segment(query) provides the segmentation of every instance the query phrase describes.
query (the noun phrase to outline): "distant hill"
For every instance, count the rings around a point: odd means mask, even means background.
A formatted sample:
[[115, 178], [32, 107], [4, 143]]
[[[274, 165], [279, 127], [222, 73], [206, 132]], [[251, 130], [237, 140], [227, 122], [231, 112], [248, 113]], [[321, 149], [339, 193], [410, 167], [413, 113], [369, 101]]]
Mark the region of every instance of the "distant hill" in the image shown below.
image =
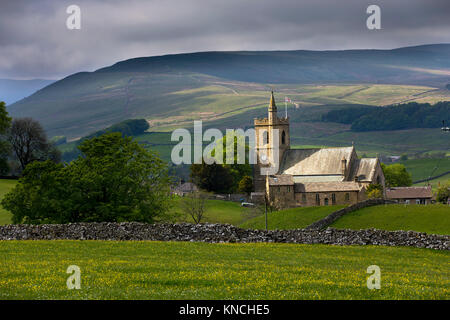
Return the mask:
[[[176, 121], [198, 119], [202, 117], [227, 117], [240, 110], [260, 107], [267, 102], [267, 92], [272, 85], [282, 92], [288, 92], [292, 85], [351, 84], [400, 84], [428, 86], [416, 91], [416, 96], [445, 87], [450, 79], [450, 44], [438, 44], [387, 50], [304, 51], [210, 52], [181, 54], [130, 59], [96, 71], [77, 73], [48, 86], [29, 97], [10, 106], [8, 110], [13, 117], [30, 116], [42, 122], [50, 135], [64, 135], [70, 139], [86, 135], [126, 119], [139, 118]], [[313, 104], [342, 103], [354, 94], [361, 99], [355, 103], [366, 103], [365, 99], [371, 99], [376, 95], [383, 97], [385, 92], [363, 86], [343, 93], [330, 99], [326, 92], [324, 98], [314, 96], [307, 101]], [[302, 98], [304, 88], [296, 88], [293, 92]], [[411, 99], [413, 93], [410, 89], [404, 98]], [[367, 91], [367, 97], [360, 94]]]
[[[207, 52], [171, 55], [130, 59], [99, 70], [96, 72], [136, 72], [169, 73], [177, 72], [200, 73], [230, 80], [263, 83], [297, 83], [314, 84], [322, 82], [354, 82], [416, 84], [429, 84], [442, 76], [450, 77], [450, 44], [440, 44], [401, 48], [392, 50], [353, 50], [331, 51], [309, 51], [305, 50], [291, 51], [253, 51], [231, 52]], [[447, 69], [446, 73], [439, 74], [441, 69]]]
[[0, 101], [4, 101], [8, 105], [20, 100], [32, 94], [46, 86], [54, 82], [56, 80], [46, 80], [42, 79], [24, 80], [0, 79]]

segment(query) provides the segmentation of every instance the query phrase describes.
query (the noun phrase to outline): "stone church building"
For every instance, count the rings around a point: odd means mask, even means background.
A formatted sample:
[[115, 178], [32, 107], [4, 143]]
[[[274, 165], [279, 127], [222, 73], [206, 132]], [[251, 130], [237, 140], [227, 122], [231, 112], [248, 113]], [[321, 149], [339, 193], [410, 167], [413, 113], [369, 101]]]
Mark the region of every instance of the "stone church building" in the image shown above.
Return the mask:
[[[268, 117], [254, 120], [256, 140], [256, 151], [258, 155], [258, 163], [255, 167], [254, 183], [256, 193], [265, 193], [271, 205], [281, 208], [304, 206], [345, 205], [357, 203], [366, 199], [365, 191], [367, 186], [372, 183], [382, 184], [384, 190], [385, 181], [380, 162], [378, 158], [359, 158], [354, 147], [319, 148], [305, 149], [290, 149], [289, 117], [283, 118], [278, 117], [276, 104], [272, 91], [268, 112]], [[274, 161], [278, 161], [278, 171], [272, 175], [261, 175], [260, 169], [265, 166], [272, 166], [277, 168]], [[278, 129], [278, 156], [274, 150], [276, 146], [273, 142], [275, 136], [273, 129]], [[263, 153], [266, 160], [266, 164], [262, 164], [259, 159]]]

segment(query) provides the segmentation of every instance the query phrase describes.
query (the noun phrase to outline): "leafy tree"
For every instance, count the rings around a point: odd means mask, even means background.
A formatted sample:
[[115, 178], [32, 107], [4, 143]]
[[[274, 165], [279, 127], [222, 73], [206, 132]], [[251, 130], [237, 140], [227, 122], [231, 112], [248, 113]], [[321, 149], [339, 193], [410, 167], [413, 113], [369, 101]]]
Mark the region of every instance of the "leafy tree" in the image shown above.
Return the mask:
[[9, 172], [9, 167], [7, 161], [10, 151], [10, 147], [5, 136], [7, 132], [11, 125], [11, 119], [8, 115], [8, 113], [6, 110], [6, 105], [4, 101], [0, 101], [0, 174], [5, 175]]
[[383, 198], [383, 188], [381, 184], [371, 184], [367, 187], [366, 192], [366, 194], [369, 199], [378, 199]]
[[253, 180], [250, 176], [246, 175], [240, 180], [238, 188], [239, 191], [247, 194], [248, 195], [252, 192], [253, 188]]
[[200, 188], [211, 192], [220, 193], [229, 193], [233, 186], [233, 179], [230, 173], [230, 169], [219, 164], [214, 163], [212, 164], [206, 164], [203, 160], [201, 164], [192, 164], [190, 168], [190, 176], [193, 182]]
[[15, 155], [20, 163], [22, 170], [30, 163], [34, 161], [39, 161], [52, 160], [55, 162], [59, 162], [61, 156], [59, 151], [52, 144], [48, 142], [47, 137], [44, 130], [38, 121], [36, 121], [30, 118], [17, 118], [12, 121], [12, 124], [8, 134], [8, 139]]
[[439, 202], [446, 204], [450, 196], [450, 182], [447, 182], [439, 187], [437, 190], [436, 196], [436, 200]]
[[[199, 187], [210, 192], [223, 193], [231, 193], [237, 191], [239, 188], [239, 182], [246, 176], [250, 176], [252, 173], [252, 168], [248, 161], [249, 147], [245, 142], [245, 137], [233, 133], [230, 137], [234, 139], [233, 143], [228, 146], [226, 136], [216, 142], [216, 146], [221, 146], [221, 151], [219, 155], [219, 147], [216, 147], [210, 151], [209, 158], [217, 160], [216, 162], [222, 162], [223, 164], [214, 163], [209, 165], [202, 160], [202, 164], [192, 164], [190, 170], [190, 177]], [[227, 153], [233, 157], [233, 164], [227, 163]], [[238, 157], [243, 156], [238, 151], [241, 147], [245, 152], [244, 160]], [[226, 150], [231, 147], [234, 150]]]
[[23, 175], [14, 189], [3, 198], [1, 205], [12, 213], [14, 223], [58, 223], [99, 221], [128, 221], [153, 222], [165, 214], [169, 205], [169, 181], [166, 165], [152, 153], [146, 150], [130, 138], [123, 138], [119, 132], [84, 141], [79, 147], [82, 155], [66, 166], [49, 161], [31, 163], [26, 168]]
[[385, 164], [381, 164], [382, 169], [385, 177], [387, 187], [404, 187], [412, 185], [412, 178], [410, 173], [408, 172], [403, 164], [394, 164], [386, 166]]

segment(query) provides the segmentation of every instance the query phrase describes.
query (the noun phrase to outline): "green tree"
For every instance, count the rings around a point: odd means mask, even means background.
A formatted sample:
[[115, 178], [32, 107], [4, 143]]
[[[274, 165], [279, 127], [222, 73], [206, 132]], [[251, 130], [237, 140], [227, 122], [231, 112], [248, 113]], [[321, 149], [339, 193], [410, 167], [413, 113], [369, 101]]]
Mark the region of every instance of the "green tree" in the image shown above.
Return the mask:
[[6, 105], [4, 101], [0, 101], [0, 175], [6, 175], [9, 171], [9, 167], [7, 161], [7, 159], [10, 153], [10, 146], [6, 138], [6, 134], [11, 125], [11, 119], [8, 115], [8, 113], [6, 110]]
[[233, 185], [233, 179], [228, 168], [216, 163], [208, 164], [207, 165], [203, 160], [201, 164], [192, 164], [190, 168], [190, 176], [193, 182], [200, 188], [211, 192], [220, 193], [227, 193], [231, 192]]
[[[240, 135], [233, 131], [234, 132], [228, 132], [221, 140], [217, 141], [217, 144], [222, 144], [222, 151], [221, 155], [217, 154], [217, 147], [212, 151], [211, 156], [214, 158], [222, 160], [222, 166], [227, 169], [232, 179], [232, 185], [230, 188], [229, 192], [235, 192], [239, 190], [239, 184], [242, 179], [246, 176], [252, 176], [252, 168], [249, 162], [249, 146], [246, 142], [244, 136]], [[227, 163], [227, 154], [232, 156], [233, 163]], [[227, 139], [233, 139], [233, 143], [228, 146]], [[244, 154], [240, 153], [239, 150], [240, 148]]]
[[371, 184], [367, 187], [366, 192], [366, 194], [369, 199], [378, 199], [383, 198], [383, 189], [382, 185], [378, 184]]
[[246, 175], [240, 180], [238, 188], [239, 191], [247, 194], [248, 195], [252, 192], [253, 188], [253, 180], [250, 176]]
[[450, 182], [447, 182], [439, 187], [437, 190], [436, 196], [436, 200], [439, 202], [446, 204], [450, 196]]
[[383, 162], [381, 165], [385, 178], [387, 187], [403, 187], [412, 185], [412, 178], [410, 173], [408, 172], [403, 164], [394, 164], [386, 166]]
[[35, 162], [28, 165], [15, 188], [5, 196], [1, 203], [3, 207], [13, 213], [13, 223], [66, 223], [70, 222], [107, 221], [113, 222], [128, 221], [153, 222], [164, 215], [169, 207], [170, 191], [166, 165], [151, 152], [147, 151], [131, 138], [123, 138], [119, 132], [84, 141], [79, 147], [82, 154], [75, 160], [65, 166], [51, 161]]

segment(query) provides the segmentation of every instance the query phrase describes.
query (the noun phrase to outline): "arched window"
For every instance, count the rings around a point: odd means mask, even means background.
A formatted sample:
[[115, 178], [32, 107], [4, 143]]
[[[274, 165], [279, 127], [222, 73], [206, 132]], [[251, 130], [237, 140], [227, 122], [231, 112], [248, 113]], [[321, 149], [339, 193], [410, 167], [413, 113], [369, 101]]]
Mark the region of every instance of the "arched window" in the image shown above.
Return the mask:
[[269, 135], [268, 131], [264, 131], [263, 138], [263, 144], [269, 144]]
[[281, 139], [283, 146], [285, 144], [286, 136], [285, 131], [282, 132], [282, 137], [281, 138], [283, 139]]

